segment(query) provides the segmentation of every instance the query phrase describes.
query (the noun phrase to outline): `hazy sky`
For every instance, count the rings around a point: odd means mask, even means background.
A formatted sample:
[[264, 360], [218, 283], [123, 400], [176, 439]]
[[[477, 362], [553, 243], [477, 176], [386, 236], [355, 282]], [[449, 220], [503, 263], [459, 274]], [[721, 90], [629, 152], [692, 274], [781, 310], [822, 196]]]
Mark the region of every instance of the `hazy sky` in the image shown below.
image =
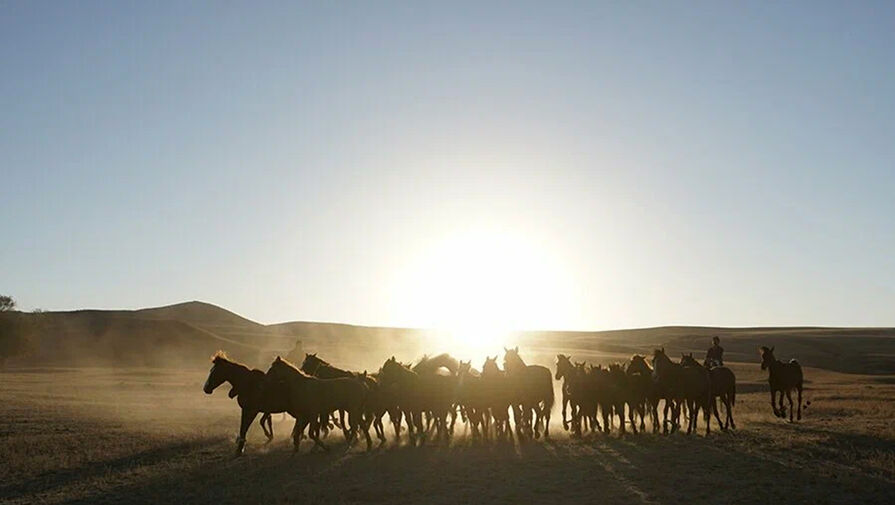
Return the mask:
[[0, 3], [0, 293], [14, 295], [24, 309], [135, 308], [200, 298], [263, 322], [303, 319], [390, 325], [431, 326], [485, 323], [516, 328], [594, 329], [669, 324], [768, 325], [895, 325], [895, 5], [891, 2], [687, 2], [473, 3], [296, 2], [19, 2]]

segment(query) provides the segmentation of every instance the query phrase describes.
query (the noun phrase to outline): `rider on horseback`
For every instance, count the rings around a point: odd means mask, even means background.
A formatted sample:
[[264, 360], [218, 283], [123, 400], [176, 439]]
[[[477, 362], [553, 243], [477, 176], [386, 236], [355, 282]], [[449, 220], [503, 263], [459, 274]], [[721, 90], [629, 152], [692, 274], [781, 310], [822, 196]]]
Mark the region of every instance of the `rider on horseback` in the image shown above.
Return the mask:
[[724, 349], [719, 345], [720, 341], [719, 336], [714, 336], [712, 339], [712, 346], [708, 349], [705, 360], [706, 366], [710, 367], [723, 366], [723, 355]]

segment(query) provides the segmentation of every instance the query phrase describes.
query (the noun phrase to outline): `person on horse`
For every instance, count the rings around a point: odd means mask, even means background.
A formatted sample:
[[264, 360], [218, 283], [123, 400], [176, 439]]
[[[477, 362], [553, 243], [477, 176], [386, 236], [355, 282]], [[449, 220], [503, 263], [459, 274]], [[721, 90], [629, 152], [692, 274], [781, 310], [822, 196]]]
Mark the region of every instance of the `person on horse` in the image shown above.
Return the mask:
[[723, 355], [724, 349], [719, 345], [720, 341], [719, 336], [714, 336], [712, 339], [712, 346], [708, 349], [705, 360], [706, 366], [710, 368], [712, 367], [723, 366]]

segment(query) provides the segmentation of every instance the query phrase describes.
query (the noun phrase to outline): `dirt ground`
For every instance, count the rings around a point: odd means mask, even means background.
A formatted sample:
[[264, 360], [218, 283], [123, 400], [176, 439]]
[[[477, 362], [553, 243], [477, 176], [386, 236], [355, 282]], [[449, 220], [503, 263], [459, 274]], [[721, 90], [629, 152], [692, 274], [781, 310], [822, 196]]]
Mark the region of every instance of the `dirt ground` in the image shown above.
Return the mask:
[[237, 404], [226, 397], [227, 385], [208, 397], [201, 390], [208, 369], [186, 372], [146, 369], [22, 369], [0, 372], [0, 502], [5, 504], [68, 503], [425, 503], [429, 504], [494, 503], [726, 504], [751, 503], [892, 503], [895, 498], [895, 377], [848, 375], [807, 368], [810, 406], [802, 423], [789, 424], [772, 417], [762, 374], [755, 364], [734, 365], [740, 384], [735, 412], [739, 429], [704, 436], [637, 434], [592, 435], [573, 440], [562, 430], [558, 411], [553, 417], [551, 441], [480, 444], [466, 437], [461, 423], [450, 446], [407, 447], [405, 439], [396, 444], [389, 426], [389, 444], [368, 453], [358, 444], [347, 451], [340, 433], [330, 434], [331, 453], [293, 454], [287, 438], [293, 420], [275, 415], [276, 440], [266, 447], [257, 424], [251, 428], [246, 456], [234, 460], [231, 453], [239, 416]]

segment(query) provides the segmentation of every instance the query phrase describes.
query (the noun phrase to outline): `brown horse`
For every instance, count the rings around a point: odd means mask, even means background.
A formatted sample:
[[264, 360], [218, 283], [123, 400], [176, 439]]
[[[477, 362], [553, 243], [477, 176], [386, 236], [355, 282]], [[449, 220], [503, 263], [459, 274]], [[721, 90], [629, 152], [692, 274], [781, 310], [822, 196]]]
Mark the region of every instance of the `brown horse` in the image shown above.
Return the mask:
[[453, 406], [456, 389], [456, 377], [437, 374], [418, 374], [396, 360], [394, 356], [384, 363], [379, 373], [380, 383], [390, 394], [394, 394], [398, 405], [407, 419], [408, 429], [411, 445], [423, 445], [427, 431], [424, 426], [423, 414], [427, 412], [434, 420], [435, 428], [439, 437], [446, 441], [449, 437], [446, 419]]
[[273, 437], [272, 424], [266, 429], [264, 425], [265, 419], [270, 423], [270, 414], [288, 411], [288, 404], [282, 387], [267, 380], [264, 372], [256, 369], [249, 369], [246, 365], [230, 360], [223, 351], [219, 351], [212, 356], [212, 366], [203, 388], [205, 394], [210, 394], [224, 382], [229, 382], [232, 388], [229, 394], [230, 398], [236, 397], [238, 403], [242, 410], [239, 434], [236, 443], [236, 455], [240, 456], [244, 452], [247, 431], [258, 413], [262, 413], [261, 426], [268, 438], [268, 443]]
[[[417, 374], [422, 376], [437, 375], [454, 377], [455, 382], [460, 363], [448, 353], [443, 353], [435, 356], [424, 355], [411, 369]], [[455, 405], [449, 410], [450, 422], [447, 426], [448, 434], [452, 436], [457, 415], [457, 410]], [[426, 430], [431, 432], [432, 424], [438, 416], [435, 412], [426, 412]]]
[[[515, 393], [514, 405], [521, 408], [521, 417], [528, 435], [540, 438], [540, 424], [544, 423], [544, 436], [549, 438], [549, 425], [551, 412], [554, 401], [554, 393], [552, 375], [547, 367], [539, 365], [527, 365], [520, 356], [518, 347], [511, 349], [505, 349], [504, 368]], [[520, 432], [519, 421], [517, 419], [516, 433]], [[532, 420], [531, 415], [532, 411], [536, 417]]]
[[483, 377], [478, 371], [471, 367], [471, 361], [460, 361], [457, 374], [457, 390], [456, 401], [460, 407], [460, 411], [471, 430], [473, 439], [488, 438], [488, 426], [490, 419], [488, 412], [489, 406], [486, 391], [483, 385]]
[[[333, 366], [328, 362], [317, 356], [317, 353], [306, 353], [300, 369], [307, 374], [322, 379], [347, 378], [353, 378], [361, 376], [358, 373], [346, 370]], [[338, 418], [333, 417], [335, 425], [342, 429], [347, 439], [347, 431], [344, 427], [345, 421], [345, 412], [340, 409]], [[324, 438], [329, 427], [328, 419], [320, 419], [320, 425], [324, 432]]]
[[569, 424], [566, 411], [567, 405], [571, 411], [570, 417], [576, 417], [577, 405], [572, 403], [572, 394], [573, 384], [576, 380], [577, 371], [571, 361], [571, 356], [561, 354], [557, 354], [556, 358], [557, 360], [556, 365], [555, 380], [562, 380], [563, 382], [561, 389], [562, 395], [562, 421], [563, 429], [569, 431]]
[[[793, 423], [793, 406], [792, 391], [796, 390], [798, 394], [797, 420], [801, 420], [803, 383], [803, 374], [800, 364], [794, 358], [787, 363], [781, 362], [774, 357], [774, 347], [761, 346], [759, 350], [762, 359], [761, 370], [769, 369], [769, 382], [771, 398], [771, 403], [775, 416], [785, 419], [786, 411], [783, 405], [783, 394], [787, 397], [789, 405], [789, 421]], [[776, 404], [775, 399], [779, 391], [779, 409]]]
[[[709, 367], [709, 360], [707, 360], [701, 365], [695, 359], [692, 353], [682, 355], [681, 364], [687, 366], [702, 366], [709, 370], [712, 390], [712, 407], [714, 415], [719, 425], [720, 429], [725, 430], [729, 427], [736, 428], [732, 412], [736, 399], [736, 379], [734, 373], [728, 367], [722, 366]], [[716, 399], [720, 399], [726, 410], [726, 416], [723, 424], [720, 418]]]
[[710, 425], [709, 421], [711, 397], [711, 386], [709, 372], [704, 367], [686, 367], [674, 362], [665, 354], [664, 349], [654, 349], [653, 374], [656, 383], [669, 392], [668, 396], [677, 401], [674, 410], [675, 420], [679, 419], [682, 402], [686, 402], [690, 415], [687, 432], [689, 434], [697, 431], [698, 421], [698, 412], [702, 409], [706, 427], [706, 434], [710, 434]]
[[[496, 354], [494, 357], [486, 357], [482, 370], [482, 385], [484, 398], [487, 408], [486, 416], [490, 413], [496, 439], [512, 439], [513, 435], [510, 427], [509, 414], [515, 394], [512, 386], [505, 372], [498, 367]], [[514, 413], [518, 419], [519, 414]]]
[[658, 400], [653, 381], [652, 370], [643, 355], [633, 355], [625, 370], [628, 379], [629, 395], [629, 401], [633, 402], [633, 408], [630, 417], [633, 426], [634, 421], [633, 414], [634, 408], [640, 416], [640, 430], [645, 432], [645, 425], [644, 418], [647, 413], [651, 416], [654, 433], [659, 431], [658, 415], [657, 410]]
[[304, 427], [310, 424], [309, 435], [317, 447], [328, 450], [319, 438], [319, 427], [321, 416], [327, 416], [335, 410], [344, 410], [347, 414], [347, 437], [349, 448], [354, 439], [359, 428], [365, 435], [368, 450], [372, 449], [372, 443], [364, 417], [364, 410], [369, 390], [364, 382], [355, 378], [320, 379], [306, 374], [290, 363], [277, 356], [267, 373], [268, 377], [275, 382], [285, 384], [288, 390], [289, 411], [297, 420], [293, 433], [294, 451], [298, 451]]

